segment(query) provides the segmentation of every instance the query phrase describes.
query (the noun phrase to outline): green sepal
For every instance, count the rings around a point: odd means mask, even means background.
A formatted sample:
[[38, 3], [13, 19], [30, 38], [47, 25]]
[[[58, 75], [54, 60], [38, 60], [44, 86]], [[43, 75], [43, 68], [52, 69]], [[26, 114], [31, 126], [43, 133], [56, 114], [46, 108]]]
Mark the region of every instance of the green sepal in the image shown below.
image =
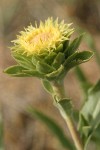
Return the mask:
[[55, 52], [58, 52], [56, 53], [61, 52], [63, 51], [63, 44], [61, 44], [56, 48]]
[[37, 65], [36, 66], [36, 70], [40, 72], [41, 73], [49, 73], [54, 71], [55, 69], [49, 65], [43, 62], [38, 61]]
[[28, 56], [26, 56], [23, 54], [24, 55], [14, 52], [12, 52], [12, 55], [13, 57], [18, 63], [19, 64], [23, 67], [27, 69], [34, 69], [35, 67], [32, 62], [32, 58]]
[[32, 55], [32, 63], [36, 66], [38, 62], [39, 61], [43, 61], [43, 59], [42, 59], [38, 56], [34, 55], [33, 57]]
[[57, 56], [55, 58], [53, 63], [52, 64], [53, 67], [57, 69], [58, 69], [60, 65], [64, 62], [65, 58], [64, 54], [60, 52], [59, 52]]
[[83, 37], [83, 34], [73, 40], [70, 44], [68, 48], [66, 48], [65, 53], [66, 57], [67, 57], [73, 54], [78, 48], [80, 44]]
[[54, 71], [51, 73], [45, 75], [45, 77], [49, 80], [59, 79], [60, 75], [62, 74], [64, 70], [64, 67], [65, 66], [61, 65], [58, 70]]
[[43, 81], [42, 79], [43, 88], [44, 86], [45, 90], [51, 94], [55, 93], [54, 92], [52, 86], [49, 81], [44, 79]]
[[17, 65], [13, 66], [12, 66], [4, 70], [4, 73], [6, 73], [12, 76], [17, 77], [29, 77], [32, 76], [28, 74], [23, 72], [23, 71], [26, 69], [21, 66]]
[[50, 53], [46, 50], [48, 49], [44, 49], [40, 54], [36, 54], [37, 56], [38, 57], [43, 60], [44, 58], [45, 60], [45, 57]]
[[45, 58], [45, 62], [49, 63], [47, 64], [52, 64], [53, 61], [57, 54], [54, 52], [50, 52], [49, 55], [48, 54]]
[[63, 48], [64, 52], [68, 47], [69, 43], [69, 40], [65, 40], [63, 44]]

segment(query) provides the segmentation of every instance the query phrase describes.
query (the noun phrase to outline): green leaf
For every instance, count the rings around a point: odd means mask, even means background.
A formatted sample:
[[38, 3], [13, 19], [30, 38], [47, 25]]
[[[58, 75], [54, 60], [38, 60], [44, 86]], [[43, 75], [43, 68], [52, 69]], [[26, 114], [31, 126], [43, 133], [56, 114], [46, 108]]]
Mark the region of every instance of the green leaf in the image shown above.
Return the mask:
[[14, 65], [14, 66], [9, 67], [3, 71], [6, 73], [11, 74], [15, 74], [22, 73], [23, 69], [24, 70], [26, 69], [24, 68], [23, 67], [18, 65]]
[[59, 140], [63, 147], [68, 148], [70, 150], [75, 150], [74, 146], [73, 145], [65, 135], [62, 129], [58, 124], [59, 123], [57, 123], [52, 119], [46, 115], [41, 112], [38, 111], [33, 108], [31, 108], [27, 111], [30, 113], [32, 117], [36, 117], [37, 118], [45, 124], [49, 129], [58, 139]]
[[[82, 136], [84, 140], [85, 146], [86, 147], [88, 142], [93, 135], [93, 134], [100, 124], [100, 80], [99, 80], [96, 85], [91, 88], [88, 92], [88, 96], [87, 100], [82, 108], [80, 112], [80, 116], [79, 127], [80, 133], [82, 133]], [[84, 132], [84, 128], [88, 128], [85, 130], [89, 131], [86, 133]], [[83, 122], [85, 123], [83, 125], [82, 121]], [[85, 120], [87, 121], [84, 122], [84, 120]]]
[[45, 90], [51, 94], [54, 92], [52, 87], [49, 81], [47, 80], [42, 80], [43, 85], [45, 89]]
[[28, 77], [32, 75], [30, 75], [25, 73], [22, 71], [26, 69], [21, 66], [17, 65], [14, 66], [12, 66], [4, 70], [4, 73], [6, 73], [12, 76], [17, 77]]
[[63, 44], [60, 44], [57, 48], [55, 52], [58, 52], [56, 53], [61, 52], [63, 51]]
[[40, 78], [44, 78], [44, 74], [41, 73], [35, 70], [24, 70], [23, 72], [31, 76]]
[[65, 52], [66, 56], [67, 57], [73, 54], [78, 48], [80, 44], [84, 34], [81, 35], [72, 41], [69, 46], [66, 50]]
[[23, 67], [27, 69], [35, 69], [35, 67], [32, 62], [32, 58], [28, 56], [23, 55], [25, 54], [21, 55], [23, 54], [17, 54], [19, 53], [12, 52], [12, 55], [17, 62]]
[[47, 64], [39, 61], [38, 62], [36, 66], [37, 71], [39, 71], [41, 73], [49, 73], [55, 70], [54, 68]]
[[88, 61], [89, 61], [89, 59], [93, 56], [93, 52], [89, 51], [85, 51], [79, 52], [78, 51], [76, 52], [67, 59], [64, 63], [65, 66], [67, 70], [68, 70], [82, 63], [84, 63]]
[[59, 52], [57, 56], [55, 58], [52, 64], [53, 67], [57, 69], [58, 69], [60, 65], [64, 62], [65, 58], [64, 54], [60, 52]]
[[91, 51], [81, 51], [83, 52], [78, 52], [75, 58], [76, 61], [79, 61], [79, 63], [87, 62], [89, 60], [91, 60], [89, 59], [93, 56], [93, 52]]

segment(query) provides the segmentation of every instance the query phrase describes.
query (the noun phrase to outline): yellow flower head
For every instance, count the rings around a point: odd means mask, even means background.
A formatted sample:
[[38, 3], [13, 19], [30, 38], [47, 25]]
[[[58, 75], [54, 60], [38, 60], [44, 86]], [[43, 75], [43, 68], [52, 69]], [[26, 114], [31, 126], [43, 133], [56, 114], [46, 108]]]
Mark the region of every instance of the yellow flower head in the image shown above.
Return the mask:
[[57, 46], [59, 46], [63, 41], [68, 40], [70, 36], [73, 32], [73, 29], [70, 29], [70, 25], [72, 24], [65, 24], [64, 21], [58, 23], [58, 19], [54, 20], [52, 19], [54, 18], [48, 18], [44, 24], [41, 20], [39, 27], [37, 27], [37, 22], [34, 28], [32, 25], [31, 25], [26, 28], [25, 27], [25, 31], [21, 31], [20, 33], [21, 34], [17, 36], [17, 40], [11, 41], [14, 42], [14, 47], [13, 45], [12, 50], [23, 54], [25, 53], [29, 56], [30, 55], [38, 54], [39, 55], [45, 52], [50, 52], [56, 50]]

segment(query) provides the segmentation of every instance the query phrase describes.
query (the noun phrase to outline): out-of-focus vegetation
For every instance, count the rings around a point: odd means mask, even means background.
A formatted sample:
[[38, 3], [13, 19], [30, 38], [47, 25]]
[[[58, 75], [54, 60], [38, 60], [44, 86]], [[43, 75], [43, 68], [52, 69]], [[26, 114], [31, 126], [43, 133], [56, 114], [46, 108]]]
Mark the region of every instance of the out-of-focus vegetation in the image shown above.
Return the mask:
[[3, 125], [1, 117], [1, 114], [0, 116], [0, 150], [3, 150]]

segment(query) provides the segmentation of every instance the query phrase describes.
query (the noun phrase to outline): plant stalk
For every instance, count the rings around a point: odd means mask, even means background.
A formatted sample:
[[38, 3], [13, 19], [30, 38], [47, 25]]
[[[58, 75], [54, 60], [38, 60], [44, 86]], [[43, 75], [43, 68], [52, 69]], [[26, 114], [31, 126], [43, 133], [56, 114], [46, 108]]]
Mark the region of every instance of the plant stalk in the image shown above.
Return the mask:
[[[63, 111], [59, 108], [59, 110], [61, 113], [61, 114], [65, 121], [67, 125], [73, 140], [75, 145], [77, 149], [78, 150], [84, 150], [84, 146], [83, 145], [79, 134], [73, 122], [72, 118], [68, 113], [67, 115], [65, 111], [62, 107]], [[61, 100], [66, 97], [65, 96], [64, 84], [62, 83], [54, 82], [52, 83], [54, 91], [54, 92], [60, 101]]]

